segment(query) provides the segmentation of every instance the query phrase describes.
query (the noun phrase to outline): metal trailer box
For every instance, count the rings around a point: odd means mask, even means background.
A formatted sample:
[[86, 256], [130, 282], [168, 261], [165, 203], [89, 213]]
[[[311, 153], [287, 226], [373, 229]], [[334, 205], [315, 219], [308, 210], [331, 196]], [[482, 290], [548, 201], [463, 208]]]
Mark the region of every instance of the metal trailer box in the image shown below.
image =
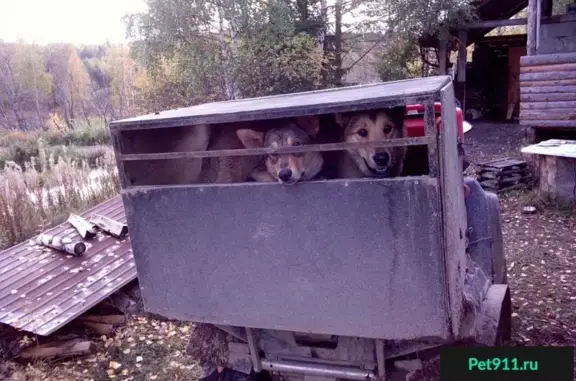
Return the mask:
[[[481, 304], [486, 292], [482, 284], [477, 299], [470, 302], [465, 289], [466, 272], [470, 267], [466, 251], [467, 220], [463, 179], [457, 149], [457, 134], [454, 93], [450, 76], [440, 76], [326, 90], [206, 104], [112, 122], [110, 127], [121, 180], [122, 192], [144, 304], [147, 311], [171, 318], [218, 325], [388, 340], [410, 340], [425, 339], [452, 340], [474, 336], [469, 312]], [[383, 179], [339, 179], [305, 182], [289, 187], [274, 183], [196, 184], [171, 184], [147, 180], [147, 175], [160, 170], [169, 170], [173, 161], [214, 156], [214, 152], [175, 152], [173, 143], [184, 129], [201, 124], [209, 124], [212, 130], [226, 124], [309, 115], [365, 110], [424, 103], [426, 112], [426, 136], [388, 140], [387, 145], [428, 145], [429, 175]], [[434, 101], [442, 105], [442, 124], [439, 134], [434, 119]]]

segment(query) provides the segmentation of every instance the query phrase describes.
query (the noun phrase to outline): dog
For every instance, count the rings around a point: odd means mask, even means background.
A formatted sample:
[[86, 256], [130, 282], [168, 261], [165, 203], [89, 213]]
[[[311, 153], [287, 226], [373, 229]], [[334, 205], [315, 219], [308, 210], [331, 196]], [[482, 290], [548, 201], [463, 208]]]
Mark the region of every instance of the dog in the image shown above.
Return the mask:
[[[381, 141], [402, 138], [404, 134], [403, 123], [406, 107], [396, 107], [394, 108], [362, 112], [344, 113], [337, 113], [334, 118], [342, 131], [342, 142], [358, 142]], [[402, 175], [406, 151], [406, 147], [388, 147], [378, 148], [364, 147], [355, 149], [349, 149], [343, 152], [338, 164], [338, 178], [356, 178], [367, 177], [388, 178]]]
[[[301, 153], [275, 155], [268, 155], [266, 159], [252, 171], [251, 178], [258, 182], [279, 182], [290, 186], [300, 181], [309, 181], [317, 178], [322, 171], [324, 163], [323, 155], [319, 152], [305, 152]], [[253, 148], [272, 147], [276, 148], [312, 144], [319, 130], [318, 117], [300, 117], [295, 120], [282, 122], [280, 126], [264, 131], [257, 131], [253, 129], [238, 129], [237, 134], [238, 138], [246, 148]]]

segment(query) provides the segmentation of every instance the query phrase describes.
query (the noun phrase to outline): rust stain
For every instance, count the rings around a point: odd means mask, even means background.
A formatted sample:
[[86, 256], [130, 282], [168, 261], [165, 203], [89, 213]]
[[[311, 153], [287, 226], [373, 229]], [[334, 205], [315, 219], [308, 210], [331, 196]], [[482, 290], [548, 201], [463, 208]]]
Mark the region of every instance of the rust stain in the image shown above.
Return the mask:
[[[0, 289], [5, 291], [0, 294], [0, 322], [22, 330], [44, 336], [51, 334], [103, 300], [137, 277], [129, 236], [121, 240], [100, 232], [94, 239], [84, 240], [87, 246], [86, 252], [78, 257], [40, 246], [34, 243], [34, 238], [0, 252]], [[121, 197], [117, 196], [81, 214], [87, 220], [96, 213], [126, 223], [125, 213]], [[43, 233], [78, 239], [82, 238], [69, 223], [65, 222]]]

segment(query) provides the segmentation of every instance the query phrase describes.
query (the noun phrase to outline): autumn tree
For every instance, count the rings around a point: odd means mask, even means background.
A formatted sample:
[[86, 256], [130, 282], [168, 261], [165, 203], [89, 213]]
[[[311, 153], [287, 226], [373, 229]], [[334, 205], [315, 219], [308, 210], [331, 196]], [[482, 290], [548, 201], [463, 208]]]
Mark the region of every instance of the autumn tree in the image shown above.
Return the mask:
[[45, 71], [42, 53], [39, 47], [31, 44], [15, 43], [10, 44], [0, 42], [0, 115], [3, 127], [8, 128], [18, 126], [21, 130], [41, 126], [46, 110], [47, 99], [51, 91], [52, 77]]
[[47, 46], [45, 60], [47, 69], [53, 79], [53, 107], [62, 109], [66, 123], [72, 128], [74, 118], [86, 118], [89, 114], [90, 78], [76, 48], [70, 44], [52, 44]]
[[[289, 91], [316, 88], [322, 56], [317, 54], [318, 17], [320, 9], [315, 2], [274, 0], [265, 2], [258, 0], [212, 0], [208, 2], [178, 0], [169, 2], [157, 0], [148, 0], [149, 11], [132, 15], [127, 19], [129, 33], [135, 40], [132, 46], [138, 61], [144, 65], [159, 87], [155, 93], [170, 94], [173, 98], [172, 104], [179, 105], [183, 103], [187, 105], [208, 100], [234, 99], [241, 97], [274, 94]], [[171, 88], [162, 88], [167, 82], [170, 77]]]

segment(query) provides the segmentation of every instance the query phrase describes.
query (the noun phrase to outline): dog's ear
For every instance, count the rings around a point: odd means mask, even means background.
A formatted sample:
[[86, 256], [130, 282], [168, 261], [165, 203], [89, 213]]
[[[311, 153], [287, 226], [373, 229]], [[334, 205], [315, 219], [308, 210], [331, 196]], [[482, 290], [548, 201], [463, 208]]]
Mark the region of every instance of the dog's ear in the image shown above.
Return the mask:
[[335, 113], [334, 115], [334, 119], [337, 124], [343, 129], [345, 129], [347, 125], [350, 120], [352, 114], [350, 113]]
[[264, 143], [264, 138], [265, 134], [263, 132], [259, 132], [251, 129], [240, 129], [236, 131], [236, 133], [238, 138], [246, 148], [259, 148], [263, 147]]
[[303, 129], [307, 132], [309, 136], [314, 137], [318, 135], [320, 128], [319, 116], [311, 115], [313, 116], [301, 116], [296, 118], [296, 123]]
[[405, 117], [406, 111], [406, 106], [398, 106], [400, 107], [395, 107], [387, 109], [386, 112], [389, 116], [393, 123], [398, 127], [402, 128], [404, 124]]

